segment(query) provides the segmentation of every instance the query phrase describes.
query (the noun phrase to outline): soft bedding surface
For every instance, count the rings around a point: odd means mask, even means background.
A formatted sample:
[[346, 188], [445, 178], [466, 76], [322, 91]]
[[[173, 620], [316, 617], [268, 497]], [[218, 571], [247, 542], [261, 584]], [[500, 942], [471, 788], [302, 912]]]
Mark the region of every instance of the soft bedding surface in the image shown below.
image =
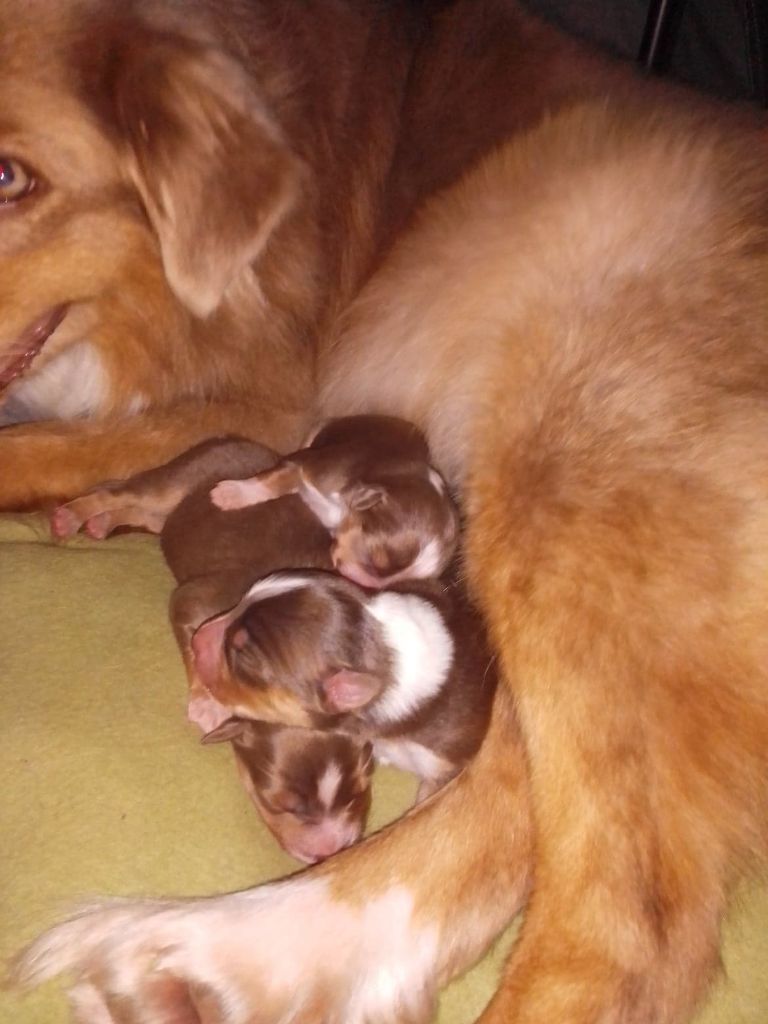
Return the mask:
[[[50, 542], [45, 519], [31, 516], [0, 516], [0, 666], [3, 696], [0, 753], [0, 953], [5, 958], [80, 900], [95, 895], [195, 895], [237, 889], [295, 870], [297, 865], [278, 848], [257, 817], [237, 781], [228, 747], [202, 747], [184, 717], [185, 679], [165, 614], [171, 580], [154, 538], [128, 534], [100, 544], [80, 538], [64, 546]], [[696, 1024], [764, 1024], [768, 1019], [768, 888], [757, 882], [741, 892], [726, 929], [724, 976]], [[448, 989], [441, 1002], [440, 1024], [469, 1024], [490, 996], [496, 975], [513, 937], [513, 928], [479, 966]], [[67, 1018], [61, 985], [53, 984], [25, 998], [0, 992], [0, 1024], [64, 1024]], [[374, 784], [373, 829], [398, 815], [411, 801], [415, 788], [412, 778], [388, 769], [378, 769]]]

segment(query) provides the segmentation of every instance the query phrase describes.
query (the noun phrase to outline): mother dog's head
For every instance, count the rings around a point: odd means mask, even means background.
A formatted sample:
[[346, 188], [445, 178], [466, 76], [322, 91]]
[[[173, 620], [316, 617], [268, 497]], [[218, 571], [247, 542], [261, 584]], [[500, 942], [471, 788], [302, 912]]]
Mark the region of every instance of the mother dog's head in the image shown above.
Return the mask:
[[184, 390], [200, 388], [202, 377], [188, 342], [190, 323], [218, 311], [263, 249], [267, 238], [294, 203], [301, 174], [300, 161], [289, 151], [261, 90], [237, 53], [227, 51], [195, 14], [196, 4], [176, 5], [177, 20], [168, 16], [169, 5], [31, 0], [21, 5], [0, 0], [0, 258], [0, 388], [8, 399], [5, 418], [69, 417], [139, 409]]

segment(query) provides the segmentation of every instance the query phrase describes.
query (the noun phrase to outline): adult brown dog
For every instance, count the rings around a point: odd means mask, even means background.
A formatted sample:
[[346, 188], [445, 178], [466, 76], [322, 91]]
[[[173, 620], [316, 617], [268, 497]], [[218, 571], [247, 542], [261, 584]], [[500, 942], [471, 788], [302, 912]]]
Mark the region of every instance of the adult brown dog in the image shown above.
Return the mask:
[[[616, 74], [571, 45], [555, 51], [549, 34], [523, 21], [512, 4], [464, 2], [434, 20], [425, 5], [371, 0], [191, 1], [182, 5], [165, 0], [32, 0], [23, 6], [0, 0], [0, 71], [4, 100], [0, 124], [0, 254], [5, 268], [0, 286], [0, 383], [6, 386], [0, 414], [5, 421], [44, 421], [8, 429], [0, 437], [0, 508], [75, 495], [91, 484], [158, 464], [211, 433], [239, 432], [285, 451], [296, 447], [305, 434], [312, 391], [314, 346], [423, 197], [454, 178], [494, 142], [539, 116], [550, 97], [572, 88], [592, 90]], [[526, 54], [537, 46], [544, 62], [533, 90]], [[456, 77], [465, 62], [472, 74]]]
[[[403, 48], [386, 87], [373, 66], [381, 108], [362, 118], [357, 156], [377, 181], [356, 211], [366, 213], [368, 266], [414, 204], [504, 133], [518, 136], [428, 209], [351, 306], [319, 363], [324, 410], [376, 409], [410, 416], [426, 428], [439, 464], [463, 490], [468, 516], [468, 569], [517, 703], [525, 747], [514, 741], [510, 695], [502, 690], [488, 739], [472, 767], [435, 797], [379, 836], [290, 881], [203, 901], [125, 903], [93, 909], [43, 935], [19, 963], [20, 977], [33, 981], [67, 969], [77, 976], [73, 999], [83, 1021], [229, 1024], [278, 1020], [338, 1022], [427, 1019], [438, 986], [472, 961], [527, 899], [522, 936], [485, 1021], [633, 1024], [679, 1024], [690, 1017], [716, 968], [719, 922], [734, 882], [766, 849], [768, 757], [768, 429], [768, 201], [765, 127], [625, 79], [535, 25], [508, 3], [457, 4], [422, 28], [418, 52]], [[332, 304], [346, 300], [367, 259], [329, 283]], [[333, 109], [321, 78], [315, 92], [320, 113]], [[386, 53], [392, 37], [387, 14], [376, 37]]]

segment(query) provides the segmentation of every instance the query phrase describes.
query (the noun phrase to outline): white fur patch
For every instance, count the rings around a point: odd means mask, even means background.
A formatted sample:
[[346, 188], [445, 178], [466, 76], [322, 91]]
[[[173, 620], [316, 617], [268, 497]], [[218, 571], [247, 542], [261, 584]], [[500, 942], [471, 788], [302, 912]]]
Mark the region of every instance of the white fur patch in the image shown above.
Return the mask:
[[394, 656], [394, 682], [370, 710], [379, 721], [400, 721], [430, 699], [439, 691], [447, 676], [453, 660], [453, 640], [440, 614], [428, 601], [414, 595], [384, 592], [371, 599], [366, 610], [382, 624], [385, 641]]
[[445, 495], [446, 491], [446, 486], [444, 480], [437, 471], [430, 467], [428, 470], [428, 477], [430, 482], [441, 497]]
[[304, 502], [326, 529], [333, 530], [338, 527], [346, 515], [348, 510], [346, 505], [341, 499], [339, 492], [333, 492], [328, 496], [312, 485], [302, 474], [299, 491], [301, 497]]
[[39, 368], [33, 368], [13, 386], [13, 400], [21, 403], [36, 418], [47, 418], [68, 419], [99, 414], [106, 411], [110, 390], [108, 376], [98, 349], [89, 341], [81, 341], [70, 345]]
[[[361, 904], [345, 904], [333, 895], [328, 879], [309, 875], [222, 897], [184, 902], [127, 902], [98, 906], [46, 933], [28, 950], [18, 969], [19, 978], [34, 985], [61, 972], [72, 972], [80, 985], [99, 978], [106, 979], [112, 997], [136, 997], [143, 983], [156, 972], [166, 970], [189, 983], [208, 986], [225, 1008], [228, 1024], [241, 1024], [261, 1018], [267, 1007], [271, 1021], [300, 1021], [306, 1008], [325, 1004], [322, 1019], [328, 1024], [368, 1024], [372, 1021], [427, 1020], [433, 1010], [439, 939], [437, 928], [413, 922], [414, 897], [405, 885], [393, 885]], [[81, 1006], [96, 1007], [101, 1002], [95, 988], [78, 992]]]
[[392, 765], [404, 771], [411, 772], [423, 780], [434, 781], [443, 778], [452, 767], [450, 763], [423, 745], [411, 740], [378, 739], [373, 742], [375, 758], [382, 763]]
[[436, 539], [432, 538], [420, 549], [419, 553], [409, 567], [407, 575], [411, 578], [425, 579], [437, 575], [442, 563], [443, 550], [442, 546]]
[[338, 765], [335, 761], [330, 761], [326, 767], [322, 775], [318, 781], [317, 787], [318, 797], [323, 806], [327, 809], [332, 807], [338, 792], [339, 786], [342, 780], [342, 772]]
[[276, 575], [272, 574], [257, 581], [244, 595], [243, 601], [247, 600], [249, 604], [282, 594], [305, 588], [309, 585], [305, 576], [294, 575]]

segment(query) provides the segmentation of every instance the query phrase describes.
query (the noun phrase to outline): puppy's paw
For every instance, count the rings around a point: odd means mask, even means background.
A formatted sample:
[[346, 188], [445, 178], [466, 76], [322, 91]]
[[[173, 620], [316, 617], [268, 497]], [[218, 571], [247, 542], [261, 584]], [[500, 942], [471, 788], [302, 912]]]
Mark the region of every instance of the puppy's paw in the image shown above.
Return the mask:
[[258, 481], [254, 480], [247, 481], [231, 480], [220, 481], [211, 491], [210, 496], [212, 501], [215, 506], [223, 510], [236, 510], [268, 500], [271, 496], [267, 488]]
[[50, 523], [51, 535], [58, 540], [66, 540], [76, 535], [82, 524], [83, 520], [67, 505], [61, 505], [54, 509], [50, 516]]
[[[50, 517], [51, 536], [60, 540], [72, 538], [89, 521], [104, 515], [105, 511], [112, 508], [115, 503], [115, 496], [111, 487], [107, 484], [55, 508]], [[99, 532], [99, 527], [95, 527], [94, 533], [88, 525], [85, 530], [91, 536], [100, 540], [110, 531]]]
[[403, 887], [392, 887], [363, 902], [341, 902], [329, 873], [309, 872], [290, 880], [241, 893], [205, 900], [168, 903], [126, 903], [92, 908], [43, 934], [16, 962], [14, 976], [19, 985], [34, 985], [62, 972], [74, 974], [75, 986], [69, 994], [81, 1024], [145, 1024], [276, 1024], [287, 1021], [298, 1024], [365, 1024], [374, 1020], [383, 1024], [425, 1024], [434, 1010], [434, 962], [438, 951], [436, 930], [413, 920], [411, 896]]
[[105, 539], [114, 528], [111, 513], [103, 512], [88, 518], [85, 522], [83, 528], [84, 532], [92, 539], [101, 540]]

